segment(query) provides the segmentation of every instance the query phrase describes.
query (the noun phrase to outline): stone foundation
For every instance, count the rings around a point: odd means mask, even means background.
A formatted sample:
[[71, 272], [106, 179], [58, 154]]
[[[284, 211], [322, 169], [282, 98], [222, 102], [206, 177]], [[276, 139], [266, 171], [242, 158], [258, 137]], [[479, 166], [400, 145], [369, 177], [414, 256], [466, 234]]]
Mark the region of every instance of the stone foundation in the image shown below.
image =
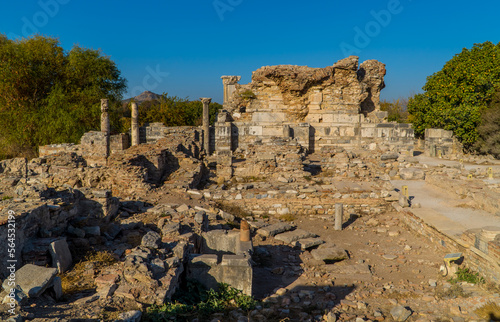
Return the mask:
[[198, 281], [206, 287], [216, 289], [218, 283], [224, 283], [242, 291], [245, 294], [252, 295], [252, 283], [253, 275], [252, 266], [250, 260], [253, 247], [251, 241], [246, 242], [240, 241], [240, 231], [234, 231], [214, 230], [201, 234], [202, 241], [201, 254], [191, 254], [187, 267], [187, 278]]

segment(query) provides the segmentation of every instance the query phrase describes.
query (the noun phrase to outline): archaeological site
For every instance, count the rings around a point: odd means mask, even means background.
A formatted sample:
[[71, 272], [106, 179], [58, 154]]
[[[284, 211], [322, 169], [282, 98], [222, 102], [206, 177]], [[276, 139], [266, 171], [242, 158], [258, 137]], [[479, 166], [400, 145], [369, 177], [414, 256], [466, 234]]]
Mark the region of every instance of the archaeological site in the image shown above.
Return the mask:
[[[425, 139], [416, 139], [411, 124], [387, 122], [387, 113], [380, 109], [380, 94], [385, 86], [386, 65], [373, 59], [360, 63], [354, 55], [323, 68], [285, 65], [262, 67], [253, 72], [250, 84], [240, 84], [241, 76], [222, 76], [224, 102], [214, 124], [209, 124], [209, 98], [203, 98], [203, 124], [199, 127], [168, 127], [161, 123], [140, 124], [138, 103], [131, 101], [131, 125], [129, 133], [111, 134], [107, 98], [101, 101], [101, 129], [85, 133], [78, 144], [41, 145], [37, 159], [16, 158], [0, 161], [0, 235], [6, 246], [0, 248], [2, 288], [2, 319], [10, 321], [430, 321], [490, 321], [500, 316], [500, 162], [491, 157], [465, 154], [450, 130], [426, 129]], [[192, 303], [199, 289], [212, 290], [202, 294], [234, 294], [221, 310], [214, 309], [215, 299]]]

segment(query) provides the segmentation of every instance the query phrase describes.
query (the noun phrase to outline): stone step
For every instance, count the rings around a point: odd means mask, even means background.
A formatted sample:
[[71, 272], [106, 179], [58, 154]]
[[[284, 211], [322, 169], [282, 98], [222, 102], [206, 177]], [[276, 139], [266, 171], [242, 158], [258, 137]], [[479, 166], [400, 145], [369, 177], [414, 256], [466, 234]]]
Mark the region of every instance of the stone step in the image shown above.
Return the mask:
[[284, 242], [288, 244], [291, 244], [301, 239], [312, 237], [316, 237], [317, 236], [313, 233], [301, 229], [297, 229], [293, 231], [290, 231], [278, 234], [274, 237], [276, 239]]
[[280, 233], [282, 233], [291, 230], [294, 226], [291, 225], [287, 223], [278, 223], [263, 227], [257, 230], [257, 234], [267, 237], [272, 237]]
[[311, 237], [309, 238], [302, 238], [295, 242], [295, 246], [297, 246], [304, 250], [320, 245], [324, 243], [325, 243], [321, 238], [317, 237]]

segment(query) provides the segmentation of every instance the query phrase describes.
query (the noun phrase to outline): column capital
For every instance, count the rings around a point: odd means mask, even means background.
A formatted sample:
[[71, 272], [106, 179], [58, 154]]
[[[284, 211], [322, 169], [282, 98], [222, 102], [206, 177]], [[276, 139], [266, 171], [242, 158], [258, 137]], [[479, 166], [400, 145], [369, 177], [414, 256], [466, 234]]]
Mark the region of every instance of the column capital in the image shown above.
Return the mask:
[[210, 104], [210, 103], [212, 99], [213, 98], [200, 98], [201, 102], [204, 104]]
[[108, 104], [109, 100], [107, 99], [101, 99], [101, 111], [103, 112], [107, 112], [108, 108]]
[[226, 85], [232, 85], [236, 84], [241, 80], [241, 76], [221, 76], [222, 81], [223, 79], [223, 84]]

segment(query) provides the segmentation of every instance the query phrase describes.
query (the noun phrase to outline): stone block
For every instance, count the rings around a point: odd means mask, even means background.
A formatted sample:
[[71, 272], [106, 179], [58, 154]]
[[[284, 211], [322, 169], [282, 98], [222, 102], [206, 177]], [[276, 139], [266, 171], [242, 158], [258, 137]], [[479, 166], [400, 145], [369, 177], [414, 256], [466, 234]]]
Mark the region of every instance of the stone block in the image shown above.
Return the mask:
[[401, 306], [396, 306], [390, 311], [392, 318], [396, 321], [404, 322], [405, 321], [411, 316], [412, 312], [408, 308]]
[[[16, 271], [16, 285], [20, 287], [21, 290], [31, 298], [40, 296], [46, 289], [52, 286], [52, 283], [57, 273], [57, 268], [49, 268], [38, 266], [31, 264], [27, 264]], [[3, 283], [2, 286], [5, 291], [9, 290], [13, 287], [8, 285], [9, 281], [7, 278]]]
[[70, 267], [72, 263], [72, 256], [65, 238], [51, 243], [49, 249], [52, 259], [53, 265], [58, 269], [58, 273], [62, 273], [66, 271]]
[[293, 227], [292, 225], [285, 223], [278, 223], [263, 227], [257, 230], [257, 234], [268, 237], [272, 237], [280, 233], [291, 230]]
[[272, 112], [274, 113], [268, 112], [257, 112], [252, 114], [252, 122], [259, 123], [280, 123], [286, 121], [286, 114], [281, 112]]
[[303, 251], [304, 250], [323, 244], [324, 242], [322, 239], [318, 238], [301, 238], [303, 239], [299, 239], [296, 243], [296, 246], [300, 247]]
[[315, 260], [330, 261], [338, 261], [343, 260], [348, 258], [346, 251], [344, 249], [334, 245], [328, 244], [324, 244], [317, 249], [311, 250], [311, 254]]
[[139, 322], [141, 321], [142, 313], [141, 311], [136, 310], [134, 311], [130, 311], [118, 314], [118, 320], [124, 322]]
[[301, 229], [297, 229], [293, 231], [290, 231], [278, 234], [273, 237], [276, 239], [282, 241], [286, 243], [291, 244], [301, 239], [317, 236], [315, 234]]
[[249, 135], [260, 136], [263, 134], [263, 127], [261, 126], [250, 126], [249, 129]]
[[161, 236], [157, 233], [153, 231], [150, 231], [144, 235], [141, 242], [141, 246], [147, 247], [149, 248], [156, 249], [160, 247], [161, 241]]

